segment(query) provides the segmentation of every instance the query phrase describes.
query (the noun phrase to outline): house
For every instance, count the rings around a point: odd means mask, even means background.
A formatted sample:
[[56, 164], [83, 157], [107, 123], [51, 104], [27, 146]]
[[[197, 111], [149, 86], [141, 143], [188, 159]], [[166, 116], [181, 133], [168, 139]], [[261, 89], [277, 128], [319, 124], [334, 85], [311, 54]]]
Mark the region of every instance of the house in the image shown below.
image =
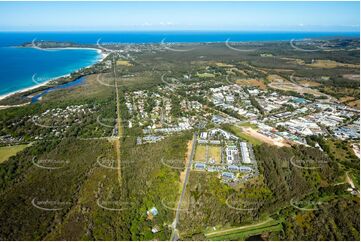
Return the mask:
[[207, 140], [207, 135], [208, 137], [207, 132], [201, 132], [201, 136], [200, 134], [201, 139], [205, 140], [206, 138]]
[[236, 172], [239, 171], [239, 167], [234, 165], [229, 165], [228, 168], [229, 172], [230, 171]]
[[245, 142], [241, 142], [240, 145], [242, 157], [242, 163], [251, 163], [249, 152], [247, 145], [247, 143]]
[[151, 229], [152, 233], [156, 233], [160, 231], [159, 227], [157, 226], [156, 226]]
[[194, 167], [196, 168], [194, 169], [201, 170], [205, 170], [207, 166], [205, 165], [207, 164], [201, 163], [195, 163]]
[[152, 218], [158, 215], [158, 210], [154, 207], [151, 208], [151, 209], [147, 211], [148, 219], [151, 219], [149, 220], [154, 219]]
[[225, 98], [227, 103], [233, 103], [234, 101], [234, 96], [232, 95], [227, 95]]
[[223, 172], [221, 175], [222, 178], [227, 180], [231, 180], [235, 178], [235, 175], [233, 173], [229, 172]]
[[239, 166], [239, 170], [242, 172], [251, 172], [253, 169], [251, 167], [245, 166]]
[[248, 90], [249, 94], [253, 96], [256, 95], [260, 94], [259, 93], [259, 90], [258, 89], [254, 89], [252, 90]]

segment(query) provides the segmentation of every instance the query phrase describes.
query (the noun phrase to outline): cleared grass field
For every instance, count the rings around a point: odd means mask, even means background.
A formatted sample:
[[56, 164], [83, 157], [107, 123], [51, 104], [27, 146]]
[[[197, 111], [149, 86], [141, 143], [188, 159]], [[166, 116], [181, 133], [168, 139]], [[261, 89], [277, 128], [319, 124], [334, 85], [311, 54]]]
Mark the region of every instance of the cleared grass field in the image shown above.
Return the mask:
[[206, 234], [205, 234], [208, 240], [216, 241], [233, 240], [244, 240], [250, 236], [257, 235], [266, 232], [282, 231], [282, 226], [279, 221], [274, 220], [269, 218], [270, 219], [268, 219], [264, 221], [253, 225], [243, 226], [236, 228], [226, 229], [222, 231], [213, 232]]
[[[210, 159], [214, 159], [218, 165], [221, 161], [221, 147], [219, 146], [201, 145], [197, 145], [195, 154], [194, 159], [194, 161], [206, 162], [207, 161], [206, 158]], [[208, 156], [207, 154], [208, 151]]]
[[[230, 126], [227, 128], [237, 136], [244, 140], [249, 142], [250, 143], [254, 145], [259, 145], [263, 143], [262, 141], [247, 134], [243, 132], [242, 131], [241, 129], [235, 126]], [[246, 125], [245, 127], [247, 127]]]
[[246, 123], [242, 123], [238, 125], [244, 127], [249, 127], [254, 129], [257, 130], [258, 128], [259, 127], [255, 124], [248, 122], [244, 122]]
[[198, 161], [205, 162], [206, 160], [206, 146], [204, 145], [197, 145], [195, 154], [194, 159], [194, 161]]
[[342, 63], [331, 60], [316, 60], [311, 64], [306, 64], [309, 66], [319, 68], [333, 68], [340, 67], [355, 68], [359, 68], [359, 65], [351, 64]]
[[242, 86], [246, 86], [257, 87], [263, 90], [265, 90], [267, 87], [263, 81], [256, 79], [239, 79], [235, 81], [237, 82], [236, 83]]
[[116, 63], [116, 65], [127, 66], [133, 66], [129, 61], [125, 60], [117, 60]]
[[10, 146], [0, 147], [0, 163], [1, 163], [7, 160], [12, 156], [16, 155], [19, 152], [26, 148], [29, 145], [13, 145], [15, 146]]
[[217, 165], [218, 164], [221, 162], [221, 147], [217, 146], [208, 146], [208, 158], [210, 159], [214, 159]]
[[210, 73], [197, 73], [197, 76], [201, 78], [213, 78], [216, 76], [214, 74]]

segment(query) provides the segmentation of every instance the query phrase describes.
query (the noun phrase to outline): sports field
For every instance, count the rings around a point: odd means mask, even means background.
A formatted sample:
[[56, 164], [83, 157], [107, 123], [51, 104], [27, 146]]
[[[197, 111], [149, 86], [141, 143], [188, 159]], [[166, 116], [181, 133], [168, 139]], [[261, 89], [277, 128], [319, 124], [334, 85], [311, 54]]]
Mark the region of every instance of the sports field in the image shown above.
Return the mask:
[[208, 157], [208, 160], [211, 159], [215, 160], [215, 163], [218, 164], [221, 162], [221, 148], [220, 146], [204, 145], [197, 145], [195, 154], [194, 159], [194, 161], [206, 162]]

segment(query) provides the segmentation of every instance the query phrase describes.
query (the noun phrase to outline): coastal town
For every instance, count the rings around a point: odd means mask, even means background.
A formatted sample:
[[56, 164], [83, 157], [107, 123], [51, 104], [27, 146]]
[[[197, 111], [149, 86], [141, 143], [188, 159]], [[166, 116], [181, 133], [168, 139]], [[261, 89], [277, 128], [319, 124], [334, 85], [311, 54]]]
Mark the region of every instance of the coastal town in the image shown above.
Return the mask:
[[[21, 164], [35, 163], [39, 173], [43, 169], [69, 172], [68, 165], [78, 169], [87, 165], [92, 168], [81, 176], [98, 180], [88, 184], [96, 195], [96, 205], [81, 205], [80, 214], [85, 215], [92, 209], [127, 212], [138, 211], [137, 223], [142, 225], [149, 239], [170, 238], [174, 240], [183, 236], [178, 230], [191, 231], [186, 225], [200, 223], [197, 218], [204, 220], [213, 209], [225, 222], [235, 214], [241, 217], [244, 212], [258, 211], [268, 201], [278, 199], [294, 207], [294, 195], [284, 195], [285, 191], [301, 191], [306, 198], [310, 187], [317, 187], [323, 182], [350, 199], [359, 198], [356, 163], [360, 156], [360, 112], [356, 98], [349, 96], [340, 98], [310, 77], [303, 77], [294, 71], [272, 68], [261, 68], [251, 61], [235, 61], [231, 58], [207, 59], [206, 54], [230, 48], [221, 44], [153, 44], [85, 46], [97, 48], [103, 53], [104, 58], [94, 65], [42, 86], [3, 99], [3, 124], [0, 136], [1, 147], [18, 149], [11, 160], [23, 154], [26, 161]], [[180, 54], [174, 54], [172, 50], [192, 47], [205, 48], [204, 54], [192, 56], [190, 51], [188, 65], [170, 65], [166, 58], [185, 58]], [[267, 46], [256, 54], [259, 61], [273, 57]], [[200, 230], [215, 233], [219, 229], [216, 225], [206, 223]], [[140, 208], [134, 206], [133, 197], [145, 196], [144, 203]], [[322, 187], [314, 191], [328, 199], [329, 190]], [[280, 59], [297, 66], [305, 65], [298, 60]], [[131, 196], [120, 190], [129, 185]], [[59, 150], [65, 150], [69, 154], [64, 156]], [[309, 65], [318, 64], [317, 60], [311, 61]], [[11, 176], [4, 172], [4, 180]], [[255, 58], [253, 52], [248, 58]], [[273, 220], [279, 225], [281, 220]]]
[[[139, 127], [143, 128], [143, 136], [137, 136], [137, 144], [154, 143], [162, 140], [171, 134], [188, 130], [199, 130], [200, 134], [194, 158], [194, 170], [201, 171], [218, 172], [224, 181], [244, 181], [258, 174], [255, 159], [252, 153], [252, 144], [247, 141], [255, 139], [272, 145], [283, 146], [299, 145], [310, 146], [307, 141], [307, 137], [312, 136], [333, 137], [337, 139], [349, 141], [358, 148], [360, 128], [359, 110], [349, 107], [337, 102], [331, 102], [327, 99], [312, 100], [297, 96], [285, 95], [274, 90], [261, 90], [255, 87], [243, 87], [237, 84], [225, 85], [215, 88], [193, 90], [186, 98], [176, 97], [178, 101], [174, 102], [168, 91], [174, 92], [178, 87], [174, 82], [172, 86], [160, 87], [154, 92], [146, 91], [126, 92], [126, 105], [131, 116], [127, 124], [128, 128]], [[223, 130], [222, 126], [230, 126], [238, 129], [246, 135], [240, 138], [233, 133]], [[322, 150], [318, 143], [311, 145]], [[196, 98], [202, 95], [207, 98], [202, 99]], [[360, 155], [355, 148], [355, 155]], [[210, 107], [204, 104], [214, 104]], [[211, 126], [215, 129], [206, 129]], [[246, 175], [240, 177], [241, 173]]]
[[[196, 130], [200, 133], [194, 159], [193, 169], [197, 171], [217, 172], [223, 181], [230, 182], [245, 181], [257, 175], [257, 163], [253, 154], [252, 145], [260, 142], [281, 147], [296, 145], [310, 146], [306, 137], [315, 136], [330, 137], [351, 142], [355, 155], [359, 156], [359, 141], [360, 125], [359, 110], [343, 104], [331, 97], [308, 87], [293, 83], [277, 75], [267, 75], [267, 79], [272, 81], [267, 87], [259, 80], [244, 77], [235, 81], [230, 81], [237, 72], [247, 76], [265, 72], [244, 63], [245, 70], [240, 69], [231, 64], [217, 63], [213, 65], [205, 66], [193, 73], [189, 72], [176, 75], [170, 71], [164, 73], [160, 76], [161, 84], [150, 90], [124, 91], [124, 102], [129, 119], [121, 121], [126, 129], [141, 128], [143, 134], [136, 137], [136, 145], [160, 142], [170, 135], [186, 131]], [[89, 107], [81, 106], [68, 106], [63, 109], [49, 109], [38, 115], [25, 117], [10, 125], [15, 126], [21, 123], [30, 123], [41, 128], [51, 128], [52, 132], [39, 132], [25, 141], [23, 137], [12, 137], [8, 134], [0, 137], [0, 143], [18, 143], [65, 136], [72, 126], [80, 125], [83, 119], [90, 120], [97, 116], [97, 125], [102, 127], [104, 136], [118, 136], [118, 128], [115, 119], [109, 118], [105, 125], [97, 112], [102, 108], [99, 106]], [[111, 53], [113, 59], [117, 58], [116, 64], [119, 69], [131, 67], [138, 64], [135, 60], [141, 53], [164, 52], [164, 45], [143, 45], [127, 46], [121, 45], [109, 47], [122, 49], [112, 54], [113, 50], [99, 46], [105, 58], [93, 68], [77, 71], [75, 76], [112, 69], [112, 60], [106, 57]], [[286, 93], [284, 87], [291, 84], [298, 92]], [[33, 102], [37, 102], [47, 91], [31, 96]], [[44, 48], [57, 43], [40, 43]], [[111, 86], [98, 78], [100, 85]], [[322, 150], [318, 143], [311, 145]], [[125, 78], [133, 76], [128, 74]], [[262, 57], [268, 56], [261, 53]]]
[[0, 1], [0, 241], [360, 241], [360, 1], [354, 1], [194, 1], [63, 1]]

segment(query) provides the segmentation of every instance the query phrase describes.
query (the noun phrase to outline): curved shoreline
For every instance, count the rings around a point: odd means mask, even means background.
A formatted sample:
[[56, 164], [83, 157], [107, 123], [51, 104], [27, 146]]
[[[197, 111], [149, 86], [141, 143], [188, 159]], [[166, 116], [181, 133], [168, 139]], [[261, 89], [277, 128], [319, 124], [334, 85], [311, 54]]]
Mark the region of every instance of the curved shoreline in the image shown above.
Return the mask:
[[[19, 90], [15, 91], [5, 94], [1, 94], [0, 97], [0, 101], [1, 101], [11, 96], [29, 91], [49, 84], [49, 82], [55, 81], [60, 78], [67, 77], [68, 77], [73, 73], [81, 69], [78, 69], [74, 71], [67, 74], [66, 74], [52, 78], [39, 84], [29, 87], [23, 88]], [[48, 48], [46, 49], [53, 50], [96, 50], [98, 54], [98, 58], [95, 63], [92, 64], [87, 66], [81, 68], [87, 68], [91, 67], [96, 64], [101, 62], [109, 55], [105, 53], [100, 49], [96, 48], [84, 47], [85, 48], [79, 47], [65, 47], [63, 48]], [[35, 48], [33, 47], [28, 47], [31, 48]]]

